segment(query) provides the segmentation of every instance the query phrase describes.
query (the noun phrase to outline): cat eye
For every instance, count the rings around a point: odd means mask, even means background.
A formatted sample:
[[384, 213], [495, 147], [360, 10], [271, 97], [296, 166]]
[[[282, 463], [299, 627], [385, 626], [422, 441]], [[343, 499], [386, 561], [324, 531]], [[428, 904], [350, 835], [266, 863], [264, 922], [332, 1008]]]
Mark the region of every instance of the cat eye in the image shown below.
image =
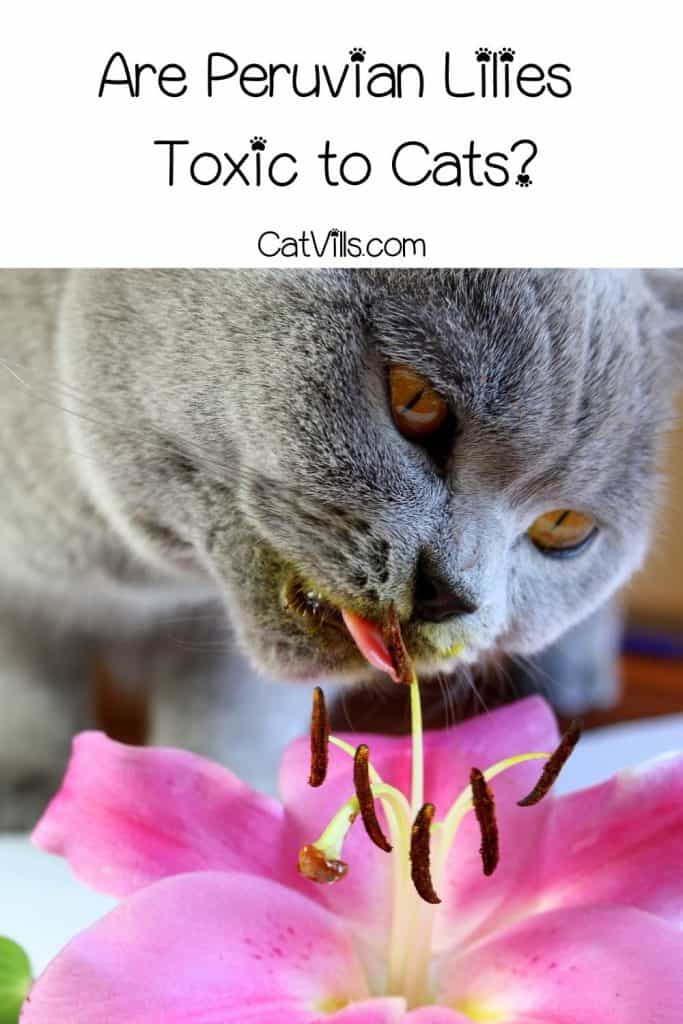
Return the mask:
[[392, 417], [399, 432], [408, 439], [420, 442], [425, 442], [436, 433], [447, 421], [449, 414], [448, 404], [431, 385], [428, 381], [409, 366], [404, 364], [393, 364], [390, 369], [390, 394]]
[[537, 518], [528, 530], [528, 535], [536, 547], [544, 553], [552, 556], [559, 557], [575, 554], [591, 540], [597, 531], [594, 521], [588, 516], [578, 511], [558, 509], [548, 512]]

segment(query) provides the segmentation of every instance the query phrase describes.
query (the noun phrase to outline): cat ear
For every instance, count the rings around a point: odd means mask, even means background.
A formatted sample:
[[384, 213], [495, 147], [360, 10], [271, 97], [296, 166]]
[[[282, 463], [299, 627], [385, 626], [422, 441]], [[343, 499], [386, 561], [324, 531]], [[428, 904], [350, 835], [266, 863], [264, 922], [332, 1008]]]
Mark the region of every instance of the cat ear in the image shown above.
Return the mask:
[[661, 323], [664, 334], [671, 339], [674, 358], [679, 369], [683, 375], [683, 269], [657, 269], [643, 271], [643, 275], [650, 290], [654, 295], [661, 312]]

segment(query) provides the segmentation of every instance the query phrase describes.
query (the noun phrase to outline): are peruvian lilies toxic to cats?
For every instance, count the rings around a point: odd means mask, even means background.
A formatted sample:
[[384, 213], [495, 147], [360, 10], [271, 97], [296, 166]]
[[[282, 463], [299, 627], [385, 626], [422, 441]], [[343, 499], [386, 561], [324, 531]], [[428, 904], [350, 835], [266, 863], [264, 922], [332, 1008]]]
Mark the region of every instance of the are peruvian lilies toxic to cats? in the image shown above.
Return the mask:
[[344, 612], [345, 622], [363, 654], [397, 680], [411, 685], [411, 738], [332, 736], [322, 691], [315, 692], [310, 741], [298, 740], [285, 751], [280, 774], [282, 804], [250, 789], [219, 765], [179, 750], [125, 747], [93, 732], [78, 736], [64, 783], [33, 834], [37, 846], [66, 857], [82, 881], [122, 898], [120, 905], [70, 942], [37, 980], [22, 1010], [22, 1024], [158, 1024], [184, 1021], [205, 1024], [436, 1024], [678, 1024], [683, 1018], [683, 756], [665, 756], [591, 788], [557, 798], [549, 790], [579, 737], [574, 725], [559, 742], [552, 712], [540, 698], [527, 699], [451, 728], [423, 735], [418, 687], [394, 617], [384, 629]]

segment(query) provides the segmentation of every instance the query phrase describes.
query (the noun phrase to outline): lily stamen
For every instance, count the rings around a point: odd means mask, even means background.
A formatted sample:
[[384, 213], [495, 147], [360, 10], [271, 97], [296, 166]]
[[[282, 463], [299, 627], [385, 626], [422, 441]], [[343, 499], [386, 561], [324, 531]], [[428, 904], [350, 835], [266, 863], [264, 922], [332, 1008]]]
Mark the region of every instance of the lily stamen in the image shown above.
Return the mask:
[[355, 751], [353, 773], [355, 789], [361, 816], [367, 833], [372, 842], [385, 852], [391, 852], [392, 846], [386, 838], [382, 830], [376, 813], [369, 773], [369, 749], [367, 745], [361, 743]]
[[558, 746], [544, 766], [538, 782], [529, 794], [517, 803], [519, 807], [526, 807], [537, 804], [548, 792], [557, 779], [562, 768], [573, 751], [581, 735], [582, 723], [578, 720], [573, 720], [562, 737]]
[[411, 870], [411, 878], [417, 892], [424, 901], [430, 904], [438, 904], [442, 902], [434, 889], [432, 881], [430, 863], [430, 832], [435, 810], [434, 804], [425, 803], [419, 811], [411, 830], [410, 854]]
[[301, 848], [298, 859], [298, 870], [305, 877], [318, 883], [331, 884], [338, 881], [346, 875], [349, 866], [341, 859], [342, 848], [346, 837], [359, 812], [358, 800], [354, 795], [338, 810], [317, 841]]
[[323, 884], [333, 884], [345, 876], [348, 870], [348, 864], [338, 859], [326, 858], [320, 849], [313, 844], [308, 844], [300, 849], [298, 861], [298, 870], [305, 877], [312, 881]]
[[[347, 873], [348, 865], [341, 858], [343, 845], [351, 827], [361, 812], [361, 808], [358, 796], [354, 794], [340, 807], [317, 840], [302, 847], [299, 854], [298, 865], [299, 872], [312, 881], [326, 883], [338, 881]], [[370, 785], [369, 796], [370, 803], [379, 798], [383, 803], [392, 836], [400, 845], [399, 854], [407, 859], [408, 844], [401, 841], [406, 830], [402, 823], [408, 820], [409, 808], [404, 795], [398, 790], [381, 782]], [[394, 849], [384, 837], [378, 822], [379, 833], [388, 847], [388, 852]], [[370, 774], [376, 774], [370, 765]], [[331, 865], [329, 871], [325, 865]], [[349, 751], [353, 755], [351, 747]]]
[[493, 793], [480, 769], [474, 767], [471, 769], [470, 782], [474, 811], [481, 831], [481, 844], [480, 851], [482, 860], [484, 875], [489, 876], [494, 872], [499, 860], [499, 838], [495, 812], [495, 804]]
[[314, 688], [311, 721], [310, 739], [311, 745], [311, 765], [309, 779], [309, 785], [316, 787], [322, 786], [327, 774], [330, 730], [330, 722], [323, 692], [320, 686]]
[[392, 605], [389, 610], [384, 630], [385, 639], [389, 653], [392, 659], [399, 684], [411, 685], [415, 680], [415, 675], [411, 660], [404, 643], [398, 617], [394, 606]]

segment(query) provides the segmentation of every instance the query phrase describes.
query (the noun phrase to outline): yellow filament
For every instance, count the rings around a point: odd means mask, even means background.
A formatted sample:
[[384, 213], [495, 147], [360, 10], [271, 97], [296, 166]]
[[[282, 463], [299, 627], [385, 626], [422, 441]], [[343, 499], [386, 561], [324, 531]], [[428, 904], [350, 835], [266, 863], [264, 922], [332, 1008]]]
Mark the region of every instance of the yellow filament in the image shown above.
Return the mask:
[[[411, 893], [409, 873], [410, 830], [412, 822], [411, 809], [404, 794], [393, 787], [385, 785], [370, 761], [369, 770], [373, 795], [381, 800], [386, 815], [389, 838], [392, 845], [392, 916], [389, 943], [387, 991], [400, 994], [401, 979], [405, 968], [404, 962], [406, 948], [405, 935], [410, 923], [406, 919], [406, 893]], [[330, 735], [330, 742], [346, 753], [352, 759], [355, 755], [355, 748], [337, 737]], [[335, 821], [351, 801], [348, 801], [332, 821]], [[341, 853], [336, 853], [334, 858], [339, 859]], [[415, 693], [411, 688], [411, 699]]]
[[[329, 738], [329, 742], [348, 754], [351, 758], [355, 758], [356, 749], [345, 741], [332, 735]], [[369, 773], [371, 781], [374, 784], [383, 785], [383, 781], [378, 772], [373, 768], [371, 761], [369, 764]]]
[[343, 843], [349, 830], [359, 811], [359, 804], [355, 795], [345, 802], [332, 818], [319, 838], [313, 845], [328, 859], [340, 859]]
[[413, 819], [417, 814], [424, 802], [424, 766], [422, 713], [419, 686], [414, 672], [410, 687], [412, 755], [411, 808]]
[[[330, 859], [340, 859], [343, 843], [350, 828], [359, 812], [359, 802], [354, 794], [338, 810], [313, 845]], [[400, 825], [401, 819], [408, 820], [409, 808], [405, 797], [397, 788], [383, 784], [371, 785], [373, 796], [380, 799], [387, 813], [388, 823], [392, 832], [389, 816], [389, 809], [395, 822], [394, 835], [391, 836], [393, 846], [403, 846]]]

